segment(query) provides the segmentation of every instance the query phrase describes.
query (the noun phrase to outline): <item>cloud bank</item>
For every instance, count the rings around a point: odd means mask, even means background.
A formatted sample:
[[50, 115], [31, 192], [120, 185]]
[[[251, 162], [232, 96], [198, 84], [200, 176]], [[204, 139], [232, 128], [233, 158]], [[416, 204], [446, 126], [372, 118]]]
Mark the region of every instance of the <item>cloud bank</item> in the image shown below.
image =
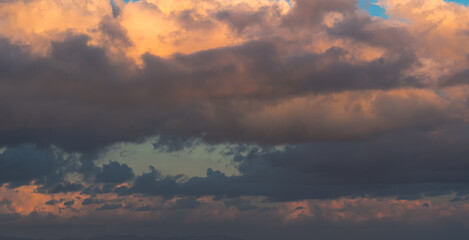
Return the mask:
[[[372, 16], [358, 7], [358, 1], [340, 0], [298, 0], [290, 2], [267, 0], [246, 1], [242, 0], [120, 1], [11, 0], [0, 2], [0, 178], [1, 189], [0, 220], [11, 229], [41, 225], [39, 232], [47, 237], [48, 227], [60, 219], [80, 229], [85, 222], [95, 223], [111, 218], [110, 228], [140, 218], [147, 224], [160, 223], [167, 217], [172, 224], [185, 222], [188, 229], [197, 229], [195, 222], [206, 217], [209, 223], [235, 226], [252, 217], [254, 225], [265, 228], [260, 219], [271, 218], [272, 226], [284, 226], [275, 239], [297, 227], [308, 236], [302, 224], [324, 224], [333, 228], [379, 223], [391, 228], [407, 228], [427, 216], [431, 226], [449, 220], [465, 225], [462, 219], [466, 213], [468, 128], [468, 6], [442, 1], [381, 0], [377, 3], [386, 10], [387, 19]], [[130, 161], [98, 160], [118, 143], [140, 143], [156, 138], [155, 151], [175, 154], [193, 146], [207, 146], [206, 154], [211, 154], [221, 146], [226, 146], [220, 153], [235, 166], [239, 174], [231, 175], [209, 168], [205, 176], [187, 176], [183, 168], [180, 175], [167, 175], [153, 165], [143, 174], [132, 169]], [[89, 227], [84, 237], [102, 233]], [[233, 234], [242, 239], [254, 239], [260, 236]], [[406, 217], [410, 219], [404, 226], [393, 225]], [[216, 231], [210, 230], [215, 235], [227, 235]]]

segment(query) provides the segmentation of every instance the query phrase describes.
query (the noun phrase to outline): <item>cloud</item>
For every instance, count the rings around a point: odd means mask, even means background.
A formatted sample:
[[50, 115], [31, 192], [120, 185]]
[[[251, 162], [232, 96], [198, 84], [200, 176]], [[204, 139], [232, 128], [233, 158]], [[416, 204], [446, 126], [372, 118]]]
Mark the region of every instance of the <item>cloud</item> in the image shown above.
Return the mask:
[[[114, 239], [119, 240], [131, 239], [138, 240], [242, 240], [241, 238], [231, 237], [220, 235], [198, 236], [176, 237], [162, 237], [150, 236], [128, 235], [105, 235], [103, 236], [96, 236], [92, 238], [86, 238], [89, 240], [110, 240]], [[33, 238], [20, 238], [12, 237], [0, 236], [0, 240], [37, 240]], [[65, 238], [68, 240], [83, 240], [83, 238]], [[59, 240], [65, 240], [64, 238]]]
[[[458, 225], [467, 225], [467, 161], [468, 137], [467, 41], [468, 7], [439, 0], [418, 1], [402, 0], [381, 0], [378, 4], [384, 8], [389, 19], [376, 18], [357, 8], [357, 0], [296, 0], [291, 7], [284, 1], [253, 0], [162, 1], [156, 0], [129, 1], [30, 1], [0, 1], [0, 148], [0, 190], [2, 198], [0, 202], [0, 231], [13, 232], [24, 225], [40, 231], [77, 231], [82, 236], [97, 236], [104, 231], [118, 234], [146, 229], [149, 234], [187, 231], [188, 239], [224, 239], [206, 236], [205, 230], [250, 239], [320, 238], [343, 239], [344, 235], [376, 239], [412, 237], [446, 238], [467, 232]], [[199, 144], [231, 148], [224, 155], [237, 168], [236, 176], [209, 167], [205, 176], [190, 177], [183, 175], [168, 175], [153, 166], [145, 173], [134, 173], [146, 158], [110, 160], [100, 167], [98, 159], [115, 143], [140, 142], [157, 137], [153, 146], [159, 153], [174, 154]]]
[[102, 211], [113, 210], [118, 209], [123, 207], [122, 204], [105, 204], [95, 210], [98, 211]]
[[[44, 190], [52, 190], [58, 192], [64, 190], [54, 184], [61, 184], [67, 174], [75, 168], [75, 162], [73, 156], [69, 157], [64, 156], [62, 152], [58, 149], [50, 148], [40, 149], [30, 145], [24, 145], [13, 148], [7, 148], [0, 156], [0, 170], [1, 174], [0, 181], [3, 184], [8, 184], [9, 187], [13, 188], [34, 183], [42, 186]], [[66, 183], [69, 188], [71, 183]]]
[[135, 210], [135, 211], [142, 212], [154, 210], [153, 209], [151, 206], [139, 206], [141, 207], [137, 207]]
[[223, 202], [226, 207], [236, 207], [238, 210], [243, 211], [247, 211], [259, 209], [259, 207], [252, 205], [250, 200], [248, 200], [237, 198], [232, 199], [226, 200]]
[[[163, 176], [155, 169], [136, 178], [132, 188], [120, 187], [118, 191], [166, 195], [224, 195], [231, 196], [252, 195], [258, 188], [267, 187], [258, 194], [280, 199], [287, 195], [289, 186], [276, 195], [269, 182], [251, 182], [262, 175], [275, 182], [276, 173], [285, 176], [296, 173], [304, 163], [294, 157], [310, 159], [315, 154], [304, 149], [311, 147], [327, 154], [338, 150], [347, 151], [353, 156], [367, 150], [359, 143], [396, 154], [399, 159], [408, 159], [381, 146], [380, 139], [392, 138], [407, 131], [425, 136], [446, 126], [464, 123], [467, 110], [465, 104], [448, 97], [433, 88], [418, 74], [411, 73], [424, 65], [418, 44], [420, 40], [408, 26], [366, 16], [358, 11], [354, 3], [337, 1], [295, 1], [293, 9], [286, 12], [280, 5], [260, 3], [256, 5], [233, 4], [216, 10], [209, 3], [201, 9], [190, 9], [191, 1], [184, 2], [179, 8], [154, 2], [131, 3], [120, 6], [120, 16], [110, 17], [108, 6], [98, 11], [90, 22], [92, 31], [86, 31], [78, 27], [68, 30], [62, 29], [61, 37], [51, 37], [48, 51], [42, 55], [29, 50], [34, 44], [27, 41], [16, 41], [5, 33], [0, 48], [4, 54], [0, 57], [1, 107], [3, 113], [0, 144], [6, 146], [32, 143], [42, 146], [56, 145], [70, 152], [94, 152], [120, 141], [140, 141], [150, 136], [161, 135], [154, 147], [172, 152], [180, 150], [201, 139], [210, 144], [227, 143], [257, 143], [263, 145], [290, 144], [285, 153], [279, 152], [262, 157], [258, 164], [265, 164], [265, 173], [254, 173], [247, 160], [240, 163], [241, 176], [227, 177], [220, 172], [209, 170], [206, 178], [192, 178], [183, 184], [181, 176]], [[209, 30], [225, 24], [242, 40], [238, 44], [214, 45], [208, 49], [201, 48], [185, 54], [173, 52], [168, 56], [159, 56], [149, 51], [136, 60], [128, 50], [146, 41], [135, 41], [135, 28], [127, 25], [136, 12], [161, 19], [175, 18], [175, 24], [183, 24], [187, 31]], [[104, 194], [112, 191], [116, 184], [133, 180], [133, 170], [125, 164], [111, 162], [100, 169], [90, 160], [78, 159], [81, 170], [61, 170], [71, 162], [54, 168], [28, 170], [30, 159], [27, 155], [23, 160], [5, 160], [22, 162], [24, 167], [3, 182], [19, 186], [34, 182], [45, 185], [41, 190], [57, 193], [77, 192]], [[332, 197], [323, 189], [342, 182], [335, 175], [348, 176], [340, 167], [327, 172], [331, 167], [323, 167], [320, 158], [310, 162], [306, 169], [324, 169], [314, 174], [325, 175], [317, 180], [297, 175], [298, 183], [306, 182], [323, 193], [311, 197]], [[67, 172], [81, 172], [86, 182], [91, 177], [103, 185], [90, 186], [63, 180]], [[375, 194], [379, 191], [356, 185], [341, 192], [336, 190], [337, 196]], [[413, 184], [427, 183], [436, 174], [425, 168], [415, 181], [405, 180]], [[257, 31], [259, 26], [275, 26], [279, 29], [269, 35], [262, 33], [249, 38], [244, 35]], [[357, 53], [356, 49], [374, 49], [380, 54], [367, 58]], [[356, 160], [356, 168], [373, 168], [374, 161]], [[399, 184], [385, 179], [387, 175], [382, 173], [376, 180], [380, 184]], [[328, 161], [341, 163], [347, 156], [334, 155]], [[327, 37], [318, 37], [310, 29], [304, 37], [299, 32], [313, 28]], [[313, 36], [321, 48], [301, 41]], [[58, 171], [60, 177], [47, 185], [44, 178], [51, 179]], [[298, 34], [279, 36], [277, 32], [293, 31]], [[466, 182], [455, 175], [451, 179], [458, 184]], [[388, 2], [390, 11], [398, 11], [393, 2]], [[400, 195], [391, 189], [382, 195]], [[418, 137], [417, 141], [427, 144], [427, 137]], [[6, 157], [12, 150], [9, 146], [2, 156]], [[389, 167], [385, 159], [377, 165]], [[352, 179], [355, 185], [365, 180]], [[324, 141], [335, 143], [331, 145], [319, 143]], [[356, 153], [348, 148], [356, 145]], [[309, 196], [295, 196], [289, 192], [294, 199]], [[391, 180], [397, 170], [387, 177]], [[87, 4], [79, 9], [89, 9]], [[317, 186], [317, 181], [326, 183]]]
[[104, 164], [101, 172], [96, 176], [96, 180], [99, 182], [106, 183], [122, 183], [133, 179], [134, 178], [134, 174], [132, 169], [126, 164], [121, 164], [117, 162], [110, 161], [108, 164]]
[[[92, 3], [63, 8], [55, 3], [53, 8], [64, 14], [76, 8], [75, 18], [97, 5], [93, 16], [82, 16], [87, 20], [78, 27], [72, 20], [66, 28], [60, 28], [61, 34], [46, 35], [50, 46], [42, 55], [29, 50], [36, 45], [27, 40], [16, 41], [10, 32], [5, 32], [0, 47], [4, 53], [0, 61], [2, 88], [1, 110], [6, 113], [2, 119], [0, 145], [13, 145], [27, 142], [45, 145], [57, 145], [69, 151], [87, 151], [99, 149], [120, 141], [140, 141], [146, 137], [158, 135], [187, 138], [200, 137], [211, 143], [230, 142], [249, 142], [267, 144], [293, 144], [312, 141], [339, 140], [362, 137], [416, 125], [411, 117], [399, 126], [389, 126], [374, 119], [374, 127], [358, 126], [360, 119], [344, 119], [345, 125], [356, 132], [326, 136], [313, 129], [323, 129], [329, 122], [308, 123], [311, 119], [281, 121], [279, 125], [260, 122], [271, 116], [270, 110], [274, 108], [281, 115], [287, 115], [301, 107], [291, 103], [303, 98], [309, 99], [323, 97], [320, 101], [305, 107], [323, 109], [335, 102], [335, 96], [352, 93], [359, 95], [386, 95], [388, 90], [426, 88], [425, 81], [410, 73], [422, 64], [414, 45], [418, 41], [405, 26], [388, 24], [360, 13], [353, 2], [336, 0], [332, 1], [296, 1], [292, 10], [286, 3], [265, 1], [228, 3], [223, 1], [205, 2], [196, 7], [192, 1], [176, 4], [148, 1], [133, 2], [127, 4], [115, 3], [121, 10], [121, 14], [113, 18], [111, 4]], [[168, 22], [165, 27], [173, 29], [182, 24], [185, 30], [175, 33], [178, 39], [172, 39], [165, 28], [161, 34], [162, 46], [173, 45], [176, 49], [170, 53], [157, 55], [159, 50], [148, 50], [156, 30], [146, 24], [151, 19]], [[207, 44], [206, 40], [216, 38], [209, 34], [225, 25], [234, 30], [236, 44]], [[416, 113], [429, 111], [439, 119], [452, 115], [438, 109], [427, 110], [443, 106], [429, 106], [425, 103], [411, 110]], [[193, 36], [198, 36], [203, 32], [203, 43], [189, 51], [179, 49], [187, 41], [197, 42]], [[287, 137], [293, 124], [299, 129], [312, 129], [295, 138]], [[310, 115], [316, 119], [315, 114], [338, 115], [335, 108]], [[3, 11], [19, 13], [27, 10], [19, 10], [14, 3]], [[25, 34], [30, 38], [39, 26], [33, 25]], [[37, 0], [26, 5], [36, 8], [42, 1]], [[436, 95], [429, 101], [447, 101]], [[272, 128], [285, 131], [280, 133], [272, 133]], [[336, 107], [349, 108], [345, 102]], [[11, 19], [15, 26], [24, 24]], [[369, 113], [362, 112], [355, 115], [362, 117]], [[403, 112], [410, 111], [405, 106], [401, 106]], [[306, 39], [314, 39], [313, 45]]]
[[[238, 120], [274, 103], [300, 95], [365, 90], [383, 90], [396, 88], [421, 86], [417, 80], [403, 74], [414, 61], [413, 56], [402, 56], [395, 60], [383, 59], [369, 62], [353, 63], [342, 60], [346, 53], [343, 49], [333, 48], [322, 54], [306, 54], [285, 58], [280, 55], [276, 46], [268, 42], [250, 42], [240, 46], [212, 50], [189, 55], [177, 55], [170, 59], [164, 59], [148, 54], [143, 56], [144, 68], [135, 72], [131, 66], [113, 62], [107, 58], [105, 49], [87, 45], [88, 38], [84, 36], [70, 36], [64, 42], [53, 42], [51, 55], [43, 58], [32, 58], [19, 47], [6, 42], [3, 46], [20, 61], [14, 62], [5, 59], [8, 71], [2, 72], [5, 88], [1, 108], [8, 113], [2, 118], [3, 126], [0, 144], [11, 145], [28, 142], [46, 145], [55, 144], [69, 151], [84, 151], [101, 148], [120, 141], [135, 141], [160, 133], [187, 137], [203, 135], [208, 141], [241, 141], [264, 142], [265, 136], [250, 133], [250, 126]], [[234, 133], [219, 135], [229, 128], [246, 133], [239, 140]], [[14, 83], [23, 87], [14, 87], [20, 94], [6, 88]], [[27, 120], [35, 123], [25, 129], [27, 123], [25, 113], [32, 117]], [[307, 136], [303, 141], [314, 140], [314, 136]], [[33, 88], [29, 87], [37, 81], [42, 83]], [[245, 107], [248, 100], [257, 104]], [[281, 139], [278, 143], [291, 143]]]
[[[99, 25], [99, 31], [106, 37], [110, 44], [116, 45], [120, 47], [129, 47], [133, 45], [131, 41], [128, 37], [127, 31], [123, 28], [122, 27], [119, 22], [118, 22], [109, 16], [104, 16]], [[114, 9], [113, 12], [115, 11]]]
[[64, 205], [66, 207], [72, 207], [74, 205], [75, 201], [74, 200], [71, 200], [69, 201], [64, 202], [63, 206]]
[[165, 176], [151, 166], [150, 172], [138, 176], [130, 187], [115, 188], [115, 192], [121, 195], [138, 194], [169, 197], [180, 196], [192, 196], [197, 197], [206, 195], [226, 197], [257, 196], [265, 196], [274, 201], [292, 201], [304, 199], [331, 199], [343, 197], [394, 197], [400, 199], [419, 199], [424, 197], [446, 195], [454, 193], [467, 194], [466, 188], [469, 180], [464, 173], [467, 167], [464, 159], [467, 154], [466, 128], [448, 128], [443, 130], [433, 131], [397, 133], [354, 142], [346, 141], [339, 143], [315, 143], [287, 146], [282, 149], [258, 148], [240, 148], [232, 153], [238, 164], [239, 176], [227, 176], [219, 171], [208, 169], [206, 177], [194, 177], [187, 179], [181, 176]]
[[192, 198], [183, 198], [175, 201], [174, 205], [171, 207], [174, 209], [193, 209], [199, 206], [200, 204], [196, 199]]
[[48, 201], [44, 204], [53, 206], [59, 203], [59, 201], [57, 200], [53, 200], [55, 199]]
[[104, 203], [104, 200], [102, 199], [91, 198], [87, 198], [83, 200], [81, 204], [84, 205], [99, 204]]
[[187, 148], [193, 147], [195, 145], [201, 144], [200, 139], [198, 138], [189, 138], [174, 136], [164, 135], [160, 135], [159, 137], [153, 145], [154, 148], [159, 151], [171, 153], [181, 151]]
[[59, 183], [52, 186], [50, 188], [48, 191], [48, 192], [53, 193], [64, 193], [73, 192], [77, 192], [83, 188], [83, 185], [80, 183], [73, 183], [66, 181], [62, 182], [64, 183]]

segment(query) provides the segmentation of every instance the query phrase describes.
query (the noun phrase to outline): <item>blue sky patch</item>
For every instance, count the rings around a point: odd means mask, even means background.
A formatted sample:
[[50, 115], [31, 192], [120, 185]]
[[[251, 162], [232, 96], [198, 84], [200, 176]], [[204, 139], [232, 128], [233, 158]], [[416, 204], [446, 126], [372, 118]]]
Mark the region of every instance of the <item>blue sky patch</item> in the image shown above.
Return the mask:
[[469, 0], [444, 0], [447, 2], [454, 2], [459, 3], [465, 5], [469, 5]]
[[[370, 15], [375, 16], [381, 17], [387, 19], [388, 17], [385, 12], [385, 9], [377, 5], [378, 0], [359, 0], [359, 6], [370, 13]], [[469, 0], [444, 0], [447, 2], [453, 2], [465, 5], [469, 5]]]
[[385, 9], [377, 5], [377, 0], [360, 0], [359, 2], [359, 6], [370, 13], [370, 15], [375, 16], [381, 17], [387, 19], [388, 17], [385, 12]]

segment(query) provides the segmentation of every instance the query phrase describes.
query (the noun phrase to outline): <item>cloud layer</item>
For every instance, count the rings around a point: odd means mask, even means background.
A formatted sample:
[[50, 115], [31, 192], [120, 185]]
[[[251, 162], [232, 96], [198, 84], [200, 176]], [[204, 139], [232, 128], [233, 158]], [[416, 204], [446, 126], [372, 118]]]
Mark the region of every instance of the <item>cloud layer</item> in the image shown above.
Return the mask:
[[[312, 224], [344, 229], [361, 226], [372, 230], [375, 223], [390, 229], [411, 229], [421, 233], [413, 227], [435, 226], [447, 220], [467, 226], [467, 176], [469, 70], [467, 42], [469, 38], [467, 6], [440, 0], [382, 0], [377, 3], [386, 10], [387, 19], [372, 16], [358, 7], [358, 1], [340, 0], [298, 0], [294, 1], [246, 0], [120, 1], [90, 0], [82, 2], [59, 0], [0, 0], [0, 193], [0, 228], [11, 228], [11, 234], [18, 236], [22, 226], [34, 226], [47, 238], [48, 228], [63, 220], [73, 229], [85, 228], [83, 238], [106, 234], [86, 225], [109, 220], [109, 230], [120, 224], [166, 226], [162, 219], [169, 219], [168, 229], [180, 224], [187, 227], [187, 233], [177, 237], [208, 235], [196, 231], [200, 222], [213, 224], [210, 233], [243, 239], [257, 239], [260, 235], [246, 234], [251, 227], [242, 224], [247, 220], [260, 229], [269, 229], [269, 225], [281, 229], [268, 237], [279, 239], [299, 229], [302, 240], [311, 233], [304, 226]], [[140, 143], [156, 138], [153, 151], [176, 154], [196, 146], [205, 146], [205, 154], [219, 153], [239, 171], [234, 176], [209, 167], [205, 176], [188, 176], [182, 167], [179, 175], [168, 175], [151, 165], [144, 174], [131, 168], [133, 160], [100, 159], [118, 143]], [[172, 239], [176, 236], [168, 230], [163, 239]], [[242, 234], [234, 234], [237, 227], [244, 230]], [[228, 234], [217, 232], [217, 228], [227, 230]], [[454, 228], [445, 225], [441, 232]]]

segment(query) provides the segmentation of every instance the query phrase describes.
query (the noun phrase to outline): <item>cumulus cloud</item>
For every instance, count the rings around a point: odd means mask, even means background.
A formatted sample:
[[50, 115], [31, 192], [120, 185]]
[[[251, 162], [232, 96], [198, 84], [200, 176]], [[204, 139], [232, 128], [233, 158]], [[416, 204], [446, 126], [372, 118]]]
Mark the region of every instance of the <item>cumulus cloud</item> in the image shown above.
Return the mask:
[[[449, 201], [453, 204], [463, 204], [468, 186], [467, 167], [468, 71], [467, 43], [468, 7], [440, 0], [417, 1], [405, 0], [382, 0], [377, 3], [385, 9], [389, 19], [373, 17], [357, 7], [357, 1], [341, 0], [309, 0], [283, 1], [257, 0], [111, 1], [30, 0], [26, 1], [0, 1], [0, 145], [0, 183], [5, 202], [0, 205], [0, 218], [16, 222], [19, 213], [26, 222], [65, 216], [76, 222], [73, 216], [104, 218], [124, 212], [140, 217], [159, 217], [193, 222], [206, 216], [212, 219], [230, 219], [238, 224], [254, 212], [263, 219], [270, 219], [274, 211], [283, 216], [273, 221], [302, 221], [318, 223], [329, 215], [341, 220], [359, 219], [360, 204], [372, 206], [383, 211], [372, 211], [364, 220], [406, 215], [390, 214], [392, 207], [370, 199], [391, 197], [389, 204], [417, 215], [439, 218], [447, 208], [452, 215], [457, 215], [452, 205], [439, 208], [429, 202], [416, 199], [455, 194]], [[144, 173], [134, 172], [131, 164], [112, 159], [100, 166], [97, 160], [111, 145], [122, 142], [140, 142], [156, 137], [153, 148], [160, 153], [173, 154], [199, 144], [237, 146], [226, 153], [240, 174], [232, 176], [210, 168], [204, 176], [186, 177], [182, 168], [180, 175], [166, 175], [155, 167]], [[307, 201], [341, 198], [352, 200], [316, 204]], [[251, 200], [257, 197], [263, 199], [261, 203]]]
[[101, 172], [96, 176], [96, 180], [99, 182], [108, 183], [122, 183], [133, 179], [134, 175], [133, 170], [129, 168], [127, 164], [121, 164], [117, 162], [112, 162], [112, 161], [107, 164], [104, 164]]
[[[25, 145], [19, 147], [6, 149], [3, 153], [0, 154], [0, 160], [1, 184], [7, 184], [12, 188], [30, 184], [34, 182], [35, 184], [42, 185], [44, 190], [48, 189], [58, 193], [68, 187], [58, 188], [56, 184], [61, 184], [67, 174], [76, 168], [76, 162], [74, 158], [65, 156], [60, 150], [52, 148], [38, 149], [30, 145]], [[71, 183], [66, 183], [67, 186], [72, 186]]]
[[[300, 95], [321, 94], [363, 90], [382, 90], [406, 87], [417, 87], [421, 85], [415, 78], [405, 76], [404, 72], [412, 65], [413, 57], [403, 56], [394, 60], [380, 59], [369, 62], [353, 63], [343, 60], [346, 54], [343, 49], [333, 48], [322, 54], [304, 54], [286, 59], [279, 54], [276, 46], [268, 42], [250, 42], [240, 46], [219, 49], [188, 55], [177, 55], [170, 59], [164, 59], [148, 54], [143, 57], [144, 68], [134, 72], [130, 66], [110, 61], [107, 57], [104, 49], [86, 45], [88, 39], [83, 36], [72, 36], [63, 42], [53, 42], [51, 57], [31, 58], [17, 46], [4, 41], [4, 48], [21, 61], [15, 62], [3, 60], [8, 66], [2, 77], [4, 83], [1, 108], [8, 113], [2, 119], [3, 126], [0, 144], [11, 145], [27, 142], [32, 142], [44, 145], [53, 144], [72, 151], [96, 149], [120, 141], [136, 141], [159, 133], [189, 137], [202, 136], [209, 141], [237, 141], [264, 142], [271, 136], [249, 130], [253, 127], [245, 118], [259, 111], [268, 111], [273, 104], [284, 106]], [[437, 110], [446, 100], [436, 95], [432, 98], [421, 95], [426, 98], [418, 101], [432, 101], [417, 107], [416, 111], [426, 111], [426, 105], [436, 104]], [[279, 144], [316, 140], [316, 134], [310, 134], [301, 139], [274, 139]], [[305, 122], [293, 124], [306, 128], [316, 127]], [[9, 87], [13, 84], [25, 87], [14, 88], [22, 93], [17, 93]], [[291, 123], [283, 123], [280, 128], [288, 127]], [[376, 122], [386, 129], [386, 123]], [[328, 114], [336, 114], [332, 108]], [[33, 82], [42, 82], [38, 86]], [[318, 121], [317, 125], [326, 124]]]
[[[26, 143], [34, 143], [43, 146], [55, 145], [70, 151], [95, 151], [118, 141], [138, 141], [150, 136], [161, 135], [154, 147], [170, 152], [181, 150], [201, 138], [208, 143], [255, 143], [267, 145], [288, 144], [306, 144], [287, 148], [287, 154], [278, 153], [283, 170], [294, 169], [296, 152], [306, 146], [323, 151], [330, 145], [332, 152], [359, 144], [349, 141], [366, 139], [367, 148], [382, 149], [377, 136], [409, 131], [421, 131], [417, 141], [427, 144], [430, 133], [450, 124], [464, 124], [466, 117], [466, 105], [434, 89], [422, 75], [424, 64], [419, 37], [414, 34], [420, 23], [414, 26], [370, 17], [357, 10], [354, 2], [334, 1], [295, 1], [291, 10], [285, 10], [280, 3], [219, 3], [222, 8], [213, 8], [213, 2], [205, 2], [202, 8], [194, 8], [191, 0], [177, 5], [152, 2], [114, 3], [123, 11], [118, 15], [109, 14], [110, 7], [96, 3], [94, 15], [84, 24], [75, 26], [71, 20], [62, 34], [47, 35], [50, 44], [47, 51], [38, 55], [34, 50], [36, 44], [25, 39], [33, 36], [29, 31], [21, 35], [5, 30], [0, 46], [4, 53], [0, 60], [2, 101], [1, 108], [3, 112], [0, 145], [11, 146]], [[236, 44], [212, 45], [207, 51], [203, 48], [189, 52], [174, 50], [169, 57], [150, 50], [137, 59], [132, 56], [133, 51], [146, 42], [135, 38], [135, 28], [127, 25], [139, 10], [143, 16], [174, 20], [175, 26], [181, 24], [187, 32], [177, 33], [182, 36], [194, 31], [209, 31], [222, 25], [233, 31], [232, 38], [243, 39]], [[85, 188], [84, 193], [110, 193], [118, 184], [134, 179], [133, 171], [127, 165], [111, 162], [100, 169], [93, 164], [80, 160], [81, 172], [85, 177], [93, 176], [97, 182], [106, 185]], [[154, 170], [136, 178], [132, 191], [144, 193], [160, 192], [164, 195], [188, 194], [184, 184], [205, 184], [205, 180], [194, 178], [181, 185], [177, 177], [163, 178]], [[249, 161], [245, 160], [239, 167], [244, 177], [228, 177], [216, 171], [208, 171], [207, 184], [213, 177], [216, 187], [190, 193], [196, 195], [211, 194], [234, 195], [253, 194], [254, 190], [243, 192], [241, 188], [251, 189], [248, 175], [252, 170], [244, 171]], [[74, 192], [83, 189], [83, 184], [65, 181], [49, 186], [50, 192]], [[5, 183], [24, 185], [50, 173], [41, 173], [35, 169], [33, 175], [20, 174], [24, 179], [5, 179]], [[394, 17], [409, 14], [392, 1], [382, 2]], [[89, 11], [91, 4], [72, 6], [53, 5], [60, 11]], [[3, 11], [19, 13], [16, 1], [2, 7]], [[224, 188], [220, 184], [233, 181], [242, 186]], [[460, 8], [447, 3], [441, 5], [447, 12]], [[332, 174], [326, 174], [326, 170], [317, 172], [325, 177], [327, 185]], [[356, 49], [366, 49], [373, 57], [357, 53]], [[339, 161], [347, 156], [333, 156], [331, 161]], [[302, 42], [309, 37], [316, 39], [317, 43]], [[261, 160], [269, 170], [273, 162]], [[41, 1], [24, 3], [39, 7]], [[322, 141], [338, 142], [331, 145], [316, 143]], [[261, 31], [276, 26], [271, 33]], [[342, 193], [354, 195], [355, 189]], [[314, 152], [305, 152], [307, 160]], [[371, 167], [370, 162], [365, 162], [363, 167]], [[423, 171], [431, 178], [433, 173]], [[30, 26], [32, 31], [40, 26]], [[224, 189], [219, 194], [215, 189]], [[374, 194], [366, 191], [360, 194]]]
[[[222, 4], [223, 8], [212, 8], [214, 3], [207, 2], [200, 8], [194, 8], [191, 1], [172, 6], [157, 2], [134, 2], [122, 5], [122, 16], [112, 17], [106, 13], [109, 9], [98, 4], [101, 8], [89, 22], [91, 31], [70, 25], [60, 37], [50, 37], [50, 46], [44, 55], [38, 55], [26, 50], [33, 45], [27, 41], [16, 41], [5, 33], [0, 47], [5, 54], [1, 58], [2, 103], [0, 107], [3, 112], [0, 145], [13, 145], [28, 142], [46, 145], [57, 145], [69, 151], [84, 151], [101, 148], [120, 141], [136, 141], [159, 134], [189, 138], [200, 137], [209, 142], [247, 142], [267, 144], [292, 144], [305, 142], [357, 138], [426, 125], [437, 128], [440, 123], [463, 120], [465, 108], [427, 88], [427, 82], [411, 72], [422, 65], [418, 50], [414, 45], [419, 41], [405, 26], [389, 24], [365, 15], [357, 10], [354, 2], [334, 1], [295, 1], [293, 9], [286, 11], [277, 3], [270, 2]], [[230, 26], [242, 40], [236, 46], [213, 44], [209, 50], [182, 54], [176, 49], [167, 57], [157, 56], [151, 50], [135, 60], [128, 54], [133, 44], [144, 44], [142, 39], [136, 40], [133, 32], [136, 28], [128, 25], [126, 14], [134, 14], [140, 10], [144, 16], [159, 16], [184, 22], [187, 28], [182, 36], [198, 29], [192, 21], [202, 24], [204, 29], [213, 24]], [[271, 34], [245, 38], [242, 32], [261, 31], [256, 27], [249, 27], [254, 23], [262, 27], [275, 26]], [[395, 122], [385, 122], [390, 113], [382, 109], [385, 101], [392, 101], [390, 112], [406, 117]], [[357, 48], [370, 50], [375, 57], [368, 58], [357, 52]], [[320, 130], [342, 126], [348, 129], [329, 133]], [[13, 3], [4, 7], [4, 11], [17, 11]], [[350, 97], [360, 99], [354, 106], [346, 102]], [[332, 23], [324, 23], [332, 14], [338, 15]], [[309, 37], [317, 39], [317, 43], [302, 42]], [[266, 123], [266, 119], [274, 117], [280, 120]], [[93, 5], [80, 5], [82, 12]], [[309, 109], [310, 115], [302, 115], [302, 109]], [[427, 121], [426, 114], [431, 115], [435, 122]], [[316, 29], [302, 35], [308, 28]], [[40, 0], [27, 4], [40, 4]]]

